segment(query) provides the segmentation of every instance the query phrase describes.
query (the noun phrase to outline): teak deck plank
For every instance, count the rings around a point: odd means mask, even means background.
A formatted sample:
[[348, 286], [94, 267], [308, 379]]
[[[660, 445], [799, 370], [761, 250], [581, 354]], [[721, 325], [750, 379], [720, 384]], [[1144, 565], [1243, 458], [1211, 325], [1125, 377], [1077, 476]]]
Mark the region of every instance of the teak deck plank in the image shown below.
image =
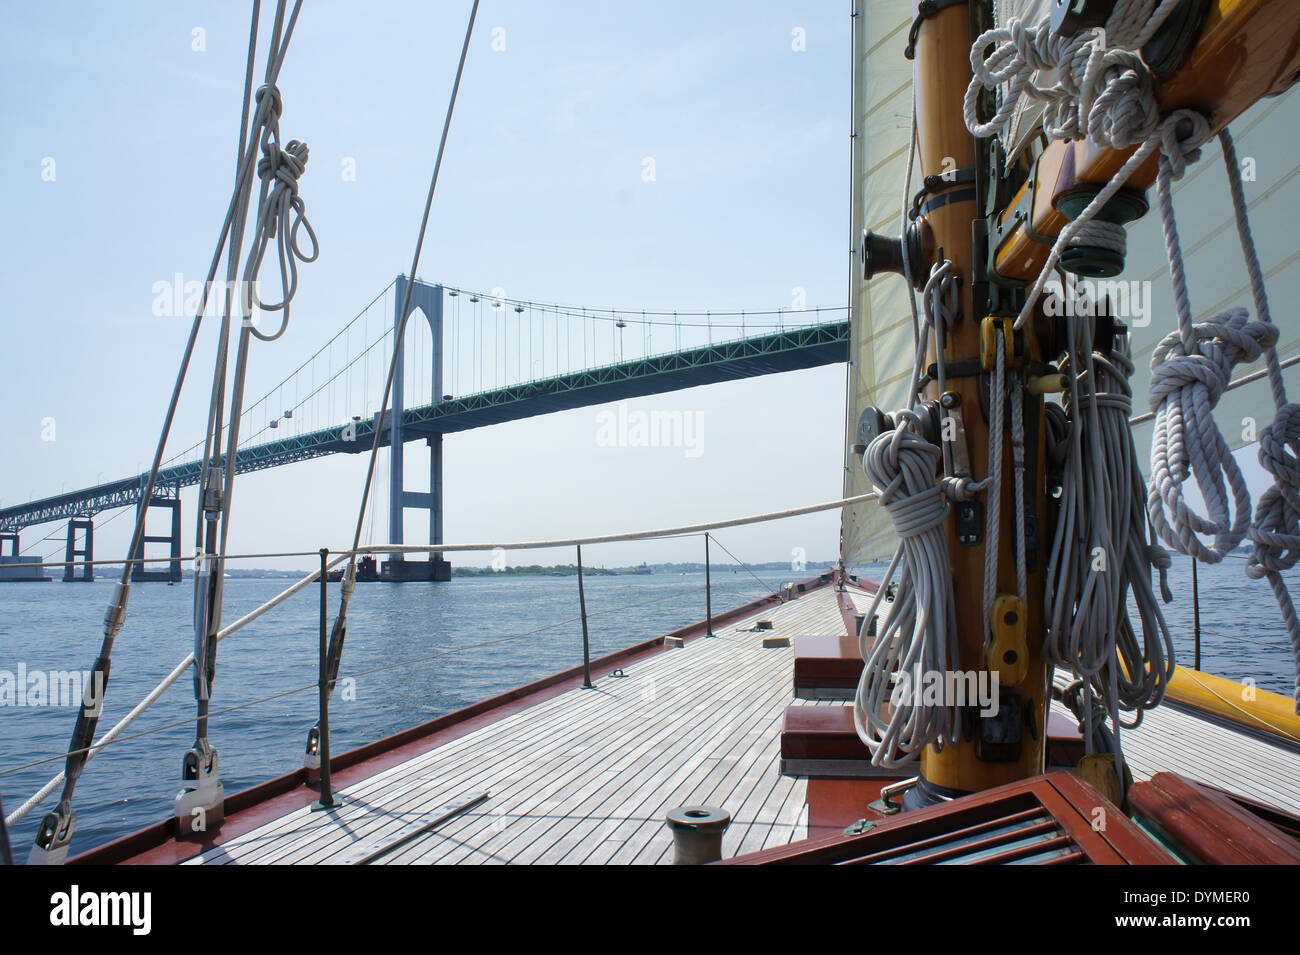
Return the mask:
[[[336, 793], [343, 806], [328, 814], [298, 810], [235, 839], [192, 861], [212, 863], [325, 863], [361, 842], [378, 846], [412, 822], [473, 791], [491, 791], [489, 801], [377, 861], [385, 863], [606, 861], [614, 854], [636, 862], [671, 861], [671, 837], [663, 824], [663, 814], [689, 798], [729, 799], [734, 821], [729, 843], [781, 844], [804, 834], [800, 821], [807, 781], [780, 776], [777, 755], [779, 720], [789, 702], [790, 648], [762, 648], [764, 634], [788, 635], [842, 627], [833, 589], [826, 586], [718, 629], [716, 639], [696, 638], [680, 649], [667, 649], [629, 669], [628, 679], [602, 678], [596, 690], [575, 689], [514, 714]], [[757, 619], [772, 619], [774, 631], [750, 632]]]

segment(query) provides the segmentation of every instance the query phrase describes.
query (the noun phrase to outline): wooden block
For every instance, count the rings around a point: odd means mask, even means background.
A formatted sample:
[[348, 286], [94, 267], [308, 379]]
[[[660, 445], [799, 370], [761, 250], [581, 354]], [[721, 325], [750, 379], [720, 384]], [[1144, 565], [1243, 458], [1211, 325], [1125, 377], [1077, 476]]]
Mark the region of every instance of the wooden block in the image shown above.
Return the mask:
[[871, 754], [858, 736], [853, 721], [852, 706], [801, 706], [797, 705], [786, 708], [781, 738], [781, 756], [788, 759], [869, 760]]
[[788, 647], [792, 644], [788, 635], [771, 635], [763, 637], [762, 644], [763, 648], [771, 648]]
[[1047, 759], [1049, 767], [1075, 767], [1085, 754], [1083, 737], [1074, 719], [1060, 712], [1051, 712], [1048, 718], [1048, 744]]
[[802, 698], [850, 698], [858, 684], [864, 664], [859, 649], [857, 637], [847, 635], [799, 635], [794, 640], [795, 655], [793, 682], [795, 695]]

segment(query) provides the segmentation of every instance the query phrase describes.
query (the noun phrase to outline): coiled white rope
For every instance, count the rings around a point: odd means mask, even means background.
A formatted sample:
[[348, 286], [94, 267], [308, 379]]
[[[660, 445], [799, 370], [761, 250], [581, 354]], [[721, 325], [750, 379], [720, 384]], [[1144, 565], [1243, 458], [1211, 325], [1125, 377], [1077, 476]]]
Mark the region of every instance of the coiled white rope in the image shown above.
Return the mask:
[[[1044, 643], [1045, 659], [1085, 680], [1085, 698], [1097, 693], [1103, 710], [1117, 726], [1121, 710], [1141, 712], [1160, 703], [1174, 670], [1174, 647], [1151, 583], [1151, 568], [1159, 570], [1163, 598], [1170, 601], [1166, 573], [1171, 563], [1167, 551], [1149, 540], [1142, 500], [1144, 485], [1130, 426], [1132, 364], [1127, 337], [1118, 337], [1109, 357], [1093, 351], [1094, 319], [1083, 314], [1072, 317], [1069, 357], [1063, 369], [1071, 382], [1064, 406], [1071, 426], [1058, 515], [1047, 571], [1047, 615], [1049, 630]], [[1126, 609], [1130, 592], [1142, 623], [1140, 641]]]
[[[919, 418], [911, 411], [897, 412], [898, 427], [877, 437], [864, 454], [863, 467], [880, 492], [879, 500], [890, 515], [900, 543], [864, 619], [858, 638], [865, 664], [855, 696], [854, 721], [858, 734], [871, 752], [873, 766], [896, 767], [914, 760], [928, 744], [952, 745], [962, 733], [962, 712], [949, 701], [928, 702], [921, 690], [934, 675], [955, 672], [958, 667], [956, 615], [944, 525], [951, 506], [935, 476], [940, 450], [919, 433]], [[866, 621], [873, 618], [901, 565], [897, 593], [875, 640], [868, 646]]]
[[[1087, 136], [1099, 143], [1123, 148], [1141, 142], [1154, 128], [1160, 117], [1144, 64], [1137, 52], [1159, 29], [1181, 0], [1119, 0], [1103, 29], [1084, 30], [1070, 37], [1053, 34], [1048, 17], [1031, 26], [1014, 17], [1004, 26], [988, 30], [973, 43], [970, 55], [973, 77], [965, 95], [963, 109], [967, 127], [975, 136], [1006, 136], [1008, 125], [1024, 98], [1044, 103], [1043, 129], [1051, 139], [1080, 139]], [[998, 92], [997, 113], [987, 122], [979, 123], [977, 110], [980, 94], [986, 89]]]
[[[1194, 133], [1204, 119], [1192, 111], [1179, 111], [1161, 118], [1148, 70], [1137, 51], [1150, 39], [1177, 6], [1179, 0], [1119, 0], [1104, 29], [1086, 30], [1068, 38], [1052, 34], [1047, 17], [1032, 27], [1015, 17], [1004, 26], [984, 32], [970, 50], [973, 75], [963, 103], [966, 126], [976, 137], [1005, 136], [1008, 124], [1024, 97], [1044, 103], [1043, 130], [1050, 138], [1066, 140], [1088, 138], [1099, 145], [1121, 149], [1139, 146], [1112, 179], [1073, 221], [1062, 229], [1014, 324], [1019, 330], [1028, 319], [1065, 250], [1076, 244], [1096, 245], [1121, 253], [1127, 248], [1123, 226], [1095, 219], [1098, 213], [1159, 147], [1173, 164], [1176, 179], [1205, 137]], [[1000, 93], [996, 115], [982, 124], [978, 117], [979, 97], [985, 89]], [[1179, 128], [1192, 122], [1193, 136], [1178, 136]], [[1040, 74], [1056, 70], [1056, 82], [1048, 84]]]

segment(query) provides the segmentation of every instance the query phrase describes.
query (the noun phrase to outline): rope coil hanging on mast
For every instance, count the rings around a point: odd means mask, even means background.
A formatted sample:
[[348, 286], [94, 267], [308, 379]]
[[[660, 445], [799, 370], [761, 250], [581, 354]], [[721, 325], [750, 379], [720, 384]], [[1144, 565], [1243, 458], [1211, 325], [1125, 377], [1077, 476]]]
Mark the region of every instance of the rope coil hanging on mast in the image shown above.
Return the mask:
[[[862, 622], [858, 640], [865, 664], [855, 696], [853, 716], [857, 733], [871, 751], [873, 766], [897, 767], [915, 760], [927, 745], [953, 745], [963, 733], [964, 717], [960, 707], [925, 702], [923, 691], [927, 674], [955, 672], [959, 668], [955, 605], [944, 526], [951, 507], [935, 475], [941, 450], [920, 433], [921, 420], [913, 411], [899, 411], [897, 428], [878, 436], [863, 454], [863, 468], [879, 490], [879, 503], [887, 509], [901, 542]], [[869, 637], [867, 621], [873, 619], [900, 566], [898, 589], [876, 638]], [[889, 718], [882, 716], [888, 702]]]
[[[1119, 737], [1120, 709], [1141, 711], [1159, 703], [1174, 669], [1172, 640], [1150, 585], [1150, 571], [1158, 568], [1165, 598], [1168, 554], [1149, 539], [1140, 501], [1146, 498], [1128, 423], [1132, 364], [1122, 336], [1108, 354], [1094, 351], [1093, 318], [1070, 311], [1066, 365], [1070, 384], [1062, 410], [1047, 413], [1050, 466], [1061, 474], [1061, 496], [1047, 573], [1047, 632], [1044, 639], [1044, 659], [1077, 677], [1061, 696], [1084, 728], [1086, 751], [1112, 752], [1122, 793], [1124, 773]], [[1138, 146], [1119, 171], [1059, 233], [1012, 326], [1019, 330], [1036, 311], [1037, 301], [1068, 249], [1082, 244], [1123, 256], [1128, 248], [1124, 225], [1096, 218], [1132, 175], [1159, 148], [1162, 174], [1177, 176], [1198, 157], [1207, 124], [1203, 116], [1188, 110], [1161, 117], [1148, 68], [1138, 52], [1173, 12], [1178, 0], [1119, 0], [1103, 27], [1065, 36], [1052, 30], [1048, 18], [1029, 26], [1017, 18], [980, 36], [971, 48], [972, 79], [963, 102], [966, 125], [975, 136], [1006, 139], [1025, 99], [1043, 104], [1042, 129], [1051, 140], [1089, 140], [1118, 150]], [[998, 345], [990, 428], [990, 493], [984, 603], [987, 617], [996, 587], [996, 547], [1001, 476], [1002, 411], [1005, 395], [1003, 348]], [[1023, 389], [1018, 379], [1012, 388], [1011, 436], [1018, 512], [1023, 513]], [[1017, 586], [1023, 600], [1025, 589], [1024, 540], [1016, 540]], [[1138, 607], [1143, 636], [1140, 645], [1126, 609], [1130, 589]], [[991, 92], [997, 97], [993, 115], [982, 122], [978, 112], [984, 95]], [[1018, 539], [1023, 536], [1023, 520], [1016, 521]]]

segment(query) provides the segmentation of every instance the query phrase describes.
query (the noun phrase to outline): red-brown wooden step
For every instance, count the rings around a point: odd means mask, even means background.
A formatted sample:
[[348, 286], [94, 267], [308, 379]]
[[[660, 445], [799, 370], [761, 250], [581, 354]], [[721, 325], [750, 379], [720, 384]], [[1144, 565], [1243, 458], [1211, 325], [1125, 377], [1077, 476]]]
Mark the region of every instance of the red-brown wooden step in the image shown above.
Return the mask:
[[1071, 717], [1059, 712], [1051, 712], [1048, 717], [1048, 740], [1047, 763], [1049, 767], [1074, 768], [1085, 755], [1084, 740], [1075, 720]]
[[859, 649], [857, 637], [848, 635], [800, 635], [795, 637], [793, 687], [795, 696], [803, 698], [840, 698], [851, 697], [858, 684], [864, 664]]
[[781, 771], [788, 775], [848, 778], [897, 774], [897, 770], [884, 770], [871, 766], [869, 751], [859, 738], [854, 727], [852, 706], [806, 706], [797, 705], [786, 708], [781, 737]]

